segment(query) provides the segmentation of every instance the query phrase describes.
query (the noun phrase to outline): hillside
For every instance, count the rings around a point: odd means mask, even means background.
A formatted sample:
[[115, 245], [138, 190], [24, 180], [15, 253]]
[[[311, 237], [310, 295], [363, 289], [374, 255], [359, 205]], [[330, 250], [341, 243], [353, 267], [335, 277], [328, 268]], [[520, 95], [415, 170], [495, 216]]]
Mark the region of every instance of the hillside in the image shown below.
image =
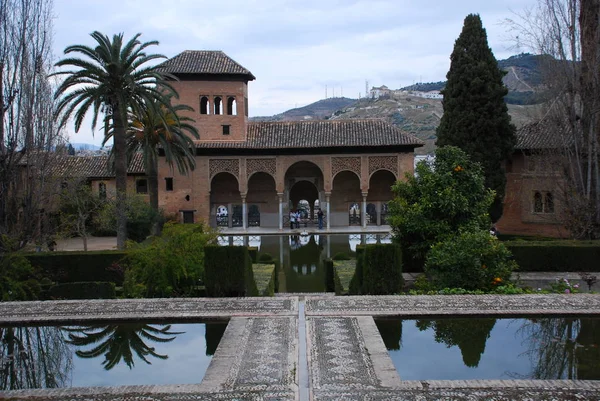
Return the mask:
[[315, 119], [323, 119], [330, 116], [336, 111], [344, 108], [356, 102], [356, 99], [340, 97], [331, 98], [323, 99], [303, 107], [295, 108], [273, 116], [250, 117], [250, 121], [291, 121]]
[[[436, 130], [443, 113], [442, 102], [438, 99], [428, 99], [405, 94], [393, 98], [379, 99], [362, 99], [350, 106], [336, 112], [329, 118], [334, 119], [343, 119], [382, 118], [424, 141], [427, 145], [416, 149], [416, 154], [428, 154], [435, 150]], [[539, 106], [533, 105], [508, 105], [510, 115], [514, 124], [519, 127], [535, 118], [538, 113]]]

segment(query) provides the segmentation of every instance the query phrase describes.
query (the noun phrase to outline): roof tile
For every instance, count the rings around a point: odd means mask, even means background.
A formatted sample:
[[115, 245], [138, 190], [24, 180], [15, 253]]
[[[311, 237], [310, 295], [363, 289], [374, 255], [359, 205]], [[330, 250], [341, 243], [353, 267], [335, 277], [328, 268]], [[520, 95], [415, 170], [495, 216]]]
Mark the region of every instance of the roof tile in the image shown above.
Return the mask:
[[157, 66], [159, 71], [172, 74], [210, 74], [219, 75], [223, 74], [230, 75], [243, 75], [247, 76], [249, 80], [255, 80], [254, 76], [249, 70], [245, 68], [221, 51], [203, 51], [187, 50]]
[[[78, 177], [101, 178], [111, 178], [115, 177], [114, 171], [108, 167], [108, 156], [58, 156], [55, 160], [51, 168], [51, 175], [57, 177]], [[130, 162], [128, 168], [128, 174], [144, 174], [145, 170], [143, 160], [143, 155], [137, 152]]]

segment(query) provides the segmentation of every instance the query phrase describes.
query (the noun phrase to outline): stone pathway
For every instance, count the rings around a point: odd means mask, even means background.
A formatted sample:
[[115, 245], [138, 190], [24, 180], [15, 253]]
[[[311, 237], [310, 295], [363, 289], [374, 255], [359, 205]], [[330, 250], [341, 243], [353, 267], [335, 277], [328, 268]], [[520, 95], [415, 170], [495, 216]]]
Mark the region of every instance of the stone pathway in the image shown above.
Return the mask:
[[297, 298], [191, 299], [61, 301], [0, 303], [0, 324], [45, 323], [145, 319], [177, 321], [230, 318], [229, 324], [202, 382], [196, 385], [134, 386], [6, 391], [0, 393], [0, 399], [21, 400], [100, 400], [104, 401], [229, 400], [251, 401], [300, 400], [324, 401], [343, 400], [563, 400], [600, 400], [600, 381], [482, 380], [454, 381], [404, 381], [400, 380], [371, 316], [397, 315], [407, 317], [459, 314], [504, 316], [529, 314], [562, 315], [600, 315], [600, 295], [578, 294], [570, 295], [491, 296], [389, 296], [367, 297], [314, 297], [307, 295], [304, 302]]

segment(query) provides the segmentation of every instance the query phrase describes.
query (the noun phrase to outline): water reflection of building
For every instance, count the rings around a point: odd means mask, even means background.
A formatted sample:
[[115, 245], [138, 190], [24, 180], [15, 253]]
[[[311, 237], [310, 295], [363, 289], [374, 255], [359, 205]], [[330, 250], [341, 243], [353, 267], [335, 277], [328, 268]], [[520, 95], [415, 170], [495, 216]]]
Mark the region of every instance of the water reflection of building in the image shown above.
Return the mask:
[[361, 244], [361, 235], [359, 234], [350, 234], [348, 240], [350, 249], [352, 252], [356, 252], [356, 249], [357, 245]]

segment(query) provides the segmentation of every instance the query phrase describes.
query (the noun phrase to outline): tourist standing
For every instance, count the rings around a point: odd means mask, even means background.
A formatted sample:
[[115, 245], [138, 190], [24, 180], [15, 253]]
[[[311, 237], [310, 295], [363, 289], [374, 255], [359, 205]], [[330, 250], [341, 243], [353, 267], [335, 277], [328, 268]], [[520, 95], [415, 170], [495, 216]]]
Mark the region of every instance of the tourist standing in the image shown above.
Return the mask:
[[317, 215], [318, 219], [318, 226], [320, 230], [323, 229], [323, 214], [324, 216], [322, 209], [319, 208]]

